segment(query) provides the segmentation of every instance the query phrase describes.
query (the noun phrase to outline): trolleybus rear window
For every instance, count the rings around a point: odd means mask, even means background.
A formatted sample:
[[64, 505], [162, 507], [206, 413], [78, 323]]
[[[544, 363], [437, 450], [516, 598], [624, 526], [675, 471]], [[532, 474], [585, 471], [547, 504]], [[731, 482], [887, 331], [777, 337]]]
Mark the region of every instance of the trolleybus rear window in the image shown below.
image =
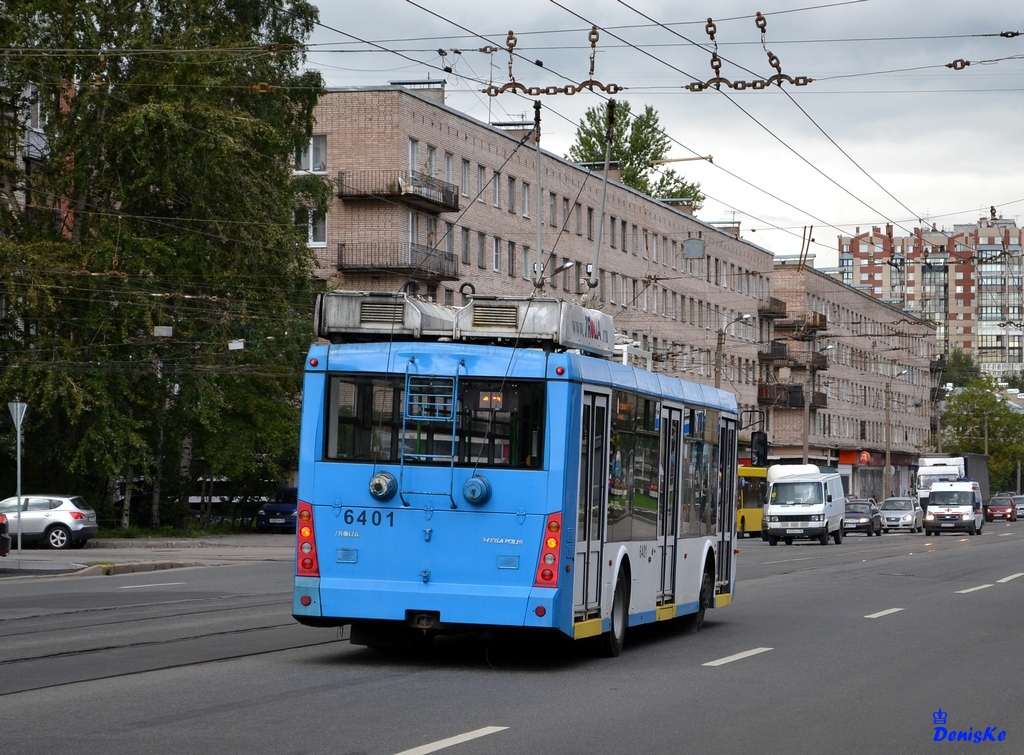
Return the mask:
[[417, 378], [406, 401], [404, 377], [345, 374], [330, 377], [326, 411], [325, 456], [328, 460], [397, 463], [403, 456], [405, 462], [449, 466], [454, 464], [533, 469], [542, 468], [545, 406], [545, 386], [541, 381], [462, 378], [458, 380], [458, 396], [452, 411], [453, 380], [449, 378]]

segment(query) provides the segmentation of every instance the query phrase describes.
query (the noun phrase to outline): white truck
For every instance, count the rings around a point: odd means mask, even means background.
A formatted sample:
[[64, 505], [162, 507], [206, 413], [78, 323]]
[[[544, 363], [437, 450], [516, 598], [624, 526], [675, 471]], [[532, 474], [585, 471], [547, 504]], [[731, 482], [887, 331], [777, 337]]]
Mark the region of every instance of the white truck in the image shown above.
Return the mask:
[[937, 536], [944, 532], [966, 532], [972, 536], [981, 534], [985, 519], [983, 505], [982, 492], [978, 481], [937, 482], [931, 487], [930, 506], [925, 515], [924, 524], [926, 535]]
[[990, 492], [989, 487], [988, 457], [983, 454], [966, 453], [957, 455], [926, 455], [919, 458], [916, 486], [917, 495], [923, 509], [927, 512], [931, 490], [936, 483], [969, 480], [978, 482], [984, 505], [988, 503]]
[[830, 535], [838, 545], [842, 540], [846, 498], [840, 476], [835, 470], [824, 470], [814, 465], [773, 465], [767, 470], [768, 496], [763, 513], [763, 531], [770, 546], [776, 546], [780, 540], [790, 546], [795, 539], [817, 539], [821, 545], [827, 545]]

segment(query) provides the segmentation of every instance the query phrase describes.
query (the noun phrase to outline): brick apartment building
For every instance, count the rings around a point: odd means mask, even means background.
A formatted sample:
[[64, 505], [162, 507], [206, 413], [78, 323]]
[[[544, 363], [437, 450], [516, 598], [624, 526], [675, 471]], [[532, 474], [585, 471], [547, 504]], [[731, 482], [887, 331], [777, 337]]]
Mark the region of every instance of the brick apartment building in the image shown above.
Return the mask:
[[947, 354], [955, 348], [970, 354], [985, 372], [997, 376], [1024, 372], [1024, 313], [1024, 290], [1022, 286], [1021, 255], [1024, 233], [1012, 219], [998, 218], [993, 207], [988, 218], [982, 218], [975, 224], [956, 224], [952, 230], [916, 228], [911, 236], [895, 236], [891, 225], [839, 238], [839, 271], [844, 282], [935, 323], [938, 352]]
[[[297, 157], [296, 168], [336, 181], [336, 197], [324, 218], [309, 214], [309, 243], [316, 253], [322, 275], [333, 288], [397, 291], [413, 282], [420, 293], [443, 303], [460, 304], [464, 295], [532, 295], [538, 242], [543, 251], [543, 294], [580, 301], [592, 290], [586, 283], [599, 229], [602, 235], [591, 305], [614, 316], [618, 332], [653, 358], [653, 369], [733, 391], [746, 412], [758, 410], [758, 384], [769, 366], [759, 360], [760, 345], [772, 342], [774, 319], [785, 314], [781, 302], [771, 296], [772, 253], [738, 238], [738, 230], [720, 228], [696, 219], [684, 207], [654, 200], [615, 181], [608, 181], [604, 220], [601, 225], [602, 174], [543, 151], [540, 158], [540, 200], [537, 194], [537, 149], [527, 137], [533, 123], [496, 126], [476, 121], [443, 104], [443, 81], [333, 90], [323, 96], [316, 110], [316, 128], [308, 149]], [[694, 241], [703, 242], [703, 257], [687, 258]]]
[[[540, 157], [540, 201], [537, 195], [537, 149], [528, 136], [533, 123], [492, 125], [477, 121], [444, 105], [443, 81], [332, 90], [317, 105], [315, 134], [295, 166], [335, 182], [336, 196], [325, 217], [308, 216], [310, 239], [322, 275], [333, 288], [395, 291], [415, 284], [420, 294], [448, 304], [461, 304], [464, 294], [525, 296], [533, 293], [538, 243], [543, 250], [543, 294], [587, 303], [614, 316], [618, 332], [652, 357], [654, 370], [734, 391], [744, 412], [743, 444], [764, 419], [774, 460], [801, 461], [806, 422], [809, 461], [840, 467], [855, 493], [881, 496], [887, 431], [895, 492], [910, 488], [910, 469], [919, 451], [928, 447], [936, 404], [931, 360], [936, 351], [934, 325], [820, 272], [775, 260], [771, 252], [738, 238], [738, 230], [701, 222], [683, 207], [655, 200], [610, 179], [601, 223], [602, 174], [543, 151]], [[600, 231], [593, 295], [586, 281]], [[703, 257], [690, 259], [685, 252], [694, 239], [703, 242]]]
[[[882, 497], [912, 490], [912, 470], [921, 451], [930, 447], [938, 396], [936, 388], [943, 360], [936, 358], [935, 325], [930, 321], [910, 315], [897, 306], [878, 299], [866, 290], [845, 285], [834, 276], [800, 264], [798, 260], [779, 259], [774, 263], [774, 293], [786, 303], [787, 317], [776, 322], [771, 352], [777, 365], [775, 382], [761, 385], [762, 402], [771, 404], [770, 458], [777, 461], [814, 463], [838, 468], [849, 490], [860, 496]], [[884, 473], [887, 447], [893, 472], [890, 488], [886, 489]]]

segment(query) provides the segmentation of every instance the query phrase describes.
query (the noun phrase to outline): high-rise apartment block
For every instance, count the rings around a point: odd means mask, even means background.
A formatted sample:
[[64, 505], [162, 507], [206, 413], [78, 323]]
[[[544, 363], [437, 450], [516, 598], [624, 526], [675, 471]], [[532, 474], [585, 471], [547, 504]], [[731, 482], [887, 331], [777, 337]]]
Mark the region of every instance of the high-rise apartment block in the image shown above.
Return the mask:
[[997, 376], [1024, 371], [1022, 340], [1024, 336], [1024, 289], [1022, 285], [1021, 254], [1024, 232], [1013, 219], [1000, 218], [994, 208], [975, 224], [955, 224], [951, 230], [914, 228], [912, 235], [895, 235], [891, 225], [839, 238], [839, 274], [843, 282], [935, 323], [938, 352], [946, 354], [957, 348], [974, 357], [984, 372]]

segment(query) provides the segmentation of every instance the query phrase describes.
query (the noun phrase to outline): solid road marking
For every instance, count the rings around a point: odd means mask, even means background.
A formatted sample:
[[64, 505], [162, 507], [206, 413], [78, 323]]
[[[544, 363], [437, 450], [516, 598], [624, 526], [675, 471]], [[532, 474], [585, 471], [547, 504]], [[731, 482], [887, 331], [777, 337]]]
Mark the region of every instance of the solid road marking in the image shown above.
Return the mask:
[[891, 608], [872, 614], [864, 616], [864, 618], [869, 619], [873, 619], [878, 618], [905, 610], [902, 608]]
[[1002, 579], [997, 580], [998, 583], [1006, 583], [1016, 578], [1024, 576], [1024, 573], [1017, 573], [1012, 575], [1011, 575]]
[[954, 592], [957, 594], [964, 594], [992, 587], [992, 584], [985, 584], [983, 585]]
[[182, 585], [187, 584], [184, 582], [174, 582], [170, 583], [157, 583], [137, 585], [129, 585], [121, 586], [117, 589], [132, 589], [152, 587], [173, 586]]
[[475, 739], [502, 731], [509, 727], [495, 726], [489, 726], [469, 732], [400, 752], [395, 755], [424, 755]]
[[716, 667], [735, 661], [772, 650], [774, 648], [760, 647], [716, 660], [702, 664], [703, 666]]

